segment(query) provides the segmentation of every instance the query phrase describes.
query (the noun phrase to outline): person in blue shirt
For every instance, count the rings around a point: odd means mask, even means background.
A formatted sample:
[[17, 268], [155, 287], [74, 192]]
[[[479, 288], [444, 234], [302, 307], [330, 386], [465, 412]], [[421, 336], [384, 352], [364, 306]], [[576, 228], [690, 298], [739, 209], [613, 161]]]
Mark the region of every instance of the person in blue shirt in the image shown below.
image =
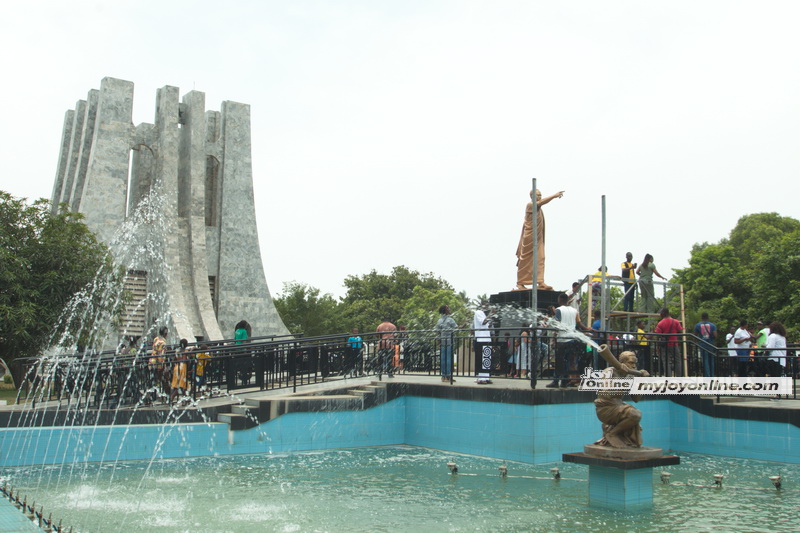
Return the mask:
[[350, 375], [355, 378], [358, 374], [364, 375], [360, 370], [360, 356], [363, 345], [363, 341], [359, 334], [358, 328], [353, 328], [351, 332], [351, 336], [347, 339], [346, 356], [344, 374], [346, 376]]
[[704, 377], [713, 377], [715, 374], [715, 341], [717, 330], [716, 324], [710, 322], [708, 313], [704, 312], [701, 316], [701, 321], [696, 324], [694, 330], [695, 335], [701, 339], [700, 349], [702, 360]]

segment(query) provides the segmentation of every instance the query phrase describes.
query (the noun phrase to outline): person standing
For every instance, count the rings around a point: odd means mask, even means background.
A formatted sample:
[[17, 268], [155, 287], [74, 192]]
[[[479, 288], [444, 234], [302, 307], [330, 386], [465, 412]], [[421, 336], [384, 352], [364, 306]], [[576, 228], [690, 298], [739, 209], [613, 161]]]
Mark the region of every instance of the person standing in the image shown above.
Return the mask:
[[169, 385], [167, 368], [165, 363], [166, 345], [166, 338], [168, 331], [168, 327], [160, 327], [157, 337], [153, 338], [151, 356], [148, 360], [148, 368], [150, 376], [149, 385], [151, 390], [146, 397], [145, 404], [148, 405], [158, 397], [166, 395]]
[[439, 332], [440, 348], [440, 359], [441, 379], [443, 383], [449, 381], [452, 383], [456, 381], [452, 378], [453, 362], [454, 333], [458, 326], [450, 315], [451, 311], [448, 305], [442, 305], [439, 309], [440, 317], [434, 329]]
[[[770, 332], [765, 347], [771, 366], [775, 367], [779, 365], [781, 375], [790, 375], [787, 371], [788, 365], [786, 355], [786, 331], [781, 322], [774, 321], [770, 324], [769, 328]], [[772, 375], [778, 375], [777, 372]]]
[[568, 374], [572, 373], [576, 379], [578, 372], [577, 365], [578, 359], [583, 349], [583, 344], [575, 338], [572, 332], [580, 329], [584, 331], [588, 329], [582, 324], [577, 311], [567, 304], [568, 299], [566, 294], [562, 293], [558, 298], [559, 307], [554, 310], [554, 318], [564, 326], [563, 330], [559, 331], [556, 340], [556, 365], [554, 379], [546, 388], [558, 388], [560, 379], [562, 389], [570, 384]]
[[[592, 340], [599, 346], [608, 342], [605, 337], [606, 335], [604, 325], [601, 319], [601, 309], [595, 309], [592, 314], [593, 320], [590, 327], [592, 334]], [[592, 348], [591, 353], [591, 363], [594, 368], [599, 368], [599, 356], [596, 349]]]
[[654, 332], [658, 334], [664, 334], [668, 335], [662, 342], [663, 349], [662, 352], [666, 364], [664, 369], [666, 377], [683, 376], [683, 367], [682, 367], [677, 334], [683, 332], [683, 326], [679, 321], [671, 317], [668, 308], [663, 308], [660, 313], [661, 319], [658, 323]]
[[621, 278], [623, 282], [623, 287], [625, 291], [623, 302], [623, 311], [630, 312], [634, 312], [634, 304], [636, 288], [636, 279], [635, 272], [638, 264], [632, 262], [633, 257], [631, 252], [626, 252], [626, 261], [621, 264]]
[[348, 338], [346, 348], [347, 352], [346, 361], [346, 367], [344, 371], [345, 376], [349, 376], [356, 377], [360, 372], [360, 356], [363, 345], [363, 341], [359, 334], [358, 328], [353, 328], [351, 332], [351, 336]]
[[654, 313], [657, 308], [657, 303], [655, 297], [653, 282], [653, 276], [655, 275], [664, 280], [667, 279], [659, 273], [653, 261], [653, 257], [650, 253], [646, 254], [642, 263], [635, 272], [639, 277], [639, 287], [641, 295], [641, 300], [640, 304], [644, 313]]
[[491, 331], [490, 327], [492, 320], [486, 313], [489, 307], [488, 302], [482, 300], [474, 312], [473, 319], [474, 349], [476, 361], [476, 366], [479, 370], [477, 384], [486, 384], [490, 383], [490, 378], [492, 363]]
[[568, 298], [568, 304], [575, 309], [580, 313], [581, 302], [582, 298], [580, 289], [581, 283], [577, 282], [572, 282], [572, 288], [566, 293]]
[[171, 390], [169, 402], [171, 406], [177, 398], [185, 395], [188, 389], [187, 374], [187, 357], [188, 343], [187, 339], [180, 339], [179, 344], [179, 348], [176, 350], [175, 359], [172, 370]]
[[694, 328], [694, 334], [701, 339], [700, 348], [703, 367], [703, 373], [704, 377], [711, 377], [715, 376], [715, 341], [717, 330], [716, 325], [709, 321], [709, 316], [707, 312], [701, 314], [701, 321], [696, 324]]
[[641, 362], [641, 368], [650, 371], [650, 366], [651, 362], [649, 341], [646, 335], [645, 328], [646, 326], [644, 321], [640, 320], [636, 324], [636, 338], [637, 346], [635, 350], [634, 350], [637, 355], [637, 359]]
[[727, 351], [728, 353], [729, 361], [733, 361], [728, 365], [729, 369], [728, 375], [734, 375], [736, 366], [735, 362], [736, 352], [736, 346], [734, 342], [734, 336], [736, 328], [732, 326], [729, 331], [726, 335], [725, 342], [728, 349]]
[[770, 365], [765, 357], [765, 348], [770, 331], [770, 327], [765, 327], [765, 323], [763, 321], [759, 320], [756, 325], [756, 330], [757, 332], [754, 338], [755, 347], [758, 349], [754, 351], [755, 359], [755, 366], [758, 368], [757, 375], [762, 375], [762, 372], [766, 372], [766, 367]]
[[236, 324], [234, 332], [234, 336], [235, 344], [239, 345], [246, 341], [250, 335], [250, 326], [248, 322], [243, 320]]
[[748, 375], [748, 366], [750, 359], [750, 353], [751, 343], [754, 338], [748, 328], [748, 324], [747, 320], [741, 320], [738, 328], [734, 334], [733, 340], [738, 358], [738, 373], [739, 377]]
[[384, 317], [382, 322], [378, 326], [375, 331], [379, 334], [378, 349], [378, 376], [382, 373], [386, 373], [388, 377], [393, 378], [394, 374], [392, 366], [392, 361], [394, 356], [395, 338], [397, 327], [392, 323], [388, 317]]
[[528, 377], [528, 373], [531, 366], [531, 328], [529, 327], [521, 330], [517, 345], [517, 353], [516, 357], [518, 362], [520, 377], [524, 379]]
[[206, 372], [211, 356], [208, 351], [210, 347], [206, 344], [202, 344], [199, 348], [200, 350], [196, 356], [195, 378], [196, 386], [196, 392], [205, 392], [206, 388], [205, 386], [207, 373]]
[[[518, 270], [516, 290], [525, 290], [527, 285], [533, 285], [533, 202], [529, 202], [526, 208], [525, 217], [516, 253]], [[563, 197], [564, 190], [542, 199], [541, 191], [537, 189], [535, 194], [536, 204], [538, 253], [537, 260], [538, 267], [536, 285], [538, 289], [547, 290], [552, 290], [551, 286], [544, 283], [545, 252], [545, 218], [541, 208], [554, 199]], [[532, 201], [535, 195], [532, 190], [530, 194]]]

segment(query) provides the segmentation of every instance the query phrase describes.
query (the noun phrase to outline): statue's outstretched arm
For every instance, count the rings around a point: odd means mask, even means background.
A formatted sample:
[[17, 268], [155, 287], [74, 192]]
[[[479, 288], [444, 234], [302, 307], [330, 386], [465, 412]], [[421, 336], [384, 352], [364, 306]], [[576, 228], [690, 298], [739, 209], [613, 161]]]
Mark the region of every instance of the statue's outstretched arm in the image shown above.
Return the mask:
[[625, 376], [630, 375], [636, 377], [648, 377], [649, 373], [645, 370], [641, 370], [630, 367], [620, 362], [611, 352], [606, 344], [600, 346], [599, 353], [607, 363], [623, 375]]
[[624, 374], [627, 374], [629, 370], [628, 367], [619, 362], [616, 358], [611, 352], [607, 345], [604, 344], [600, 346], [599, 353], [607, 363], [615, 369]]

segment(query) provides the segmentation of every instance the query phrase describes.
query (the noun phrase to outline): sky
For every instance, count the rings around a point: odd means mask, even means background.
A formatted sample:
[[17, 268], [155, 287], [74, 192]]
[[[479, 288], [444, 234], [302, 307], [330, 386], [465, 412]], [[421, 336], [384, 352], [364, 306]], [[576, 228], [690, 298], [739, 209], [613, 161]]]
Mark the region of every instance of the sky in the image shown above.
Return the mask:
[[688, 264], [693, 244], [725, 239], [741, 216], [764, 211], [799, 218], [800, 126], [800, 3], [792, 1], [686, 1], [658, 2], [410, 0], [272, 1], [28, 1], [6, 5], [0, 23], [3, 66], [0, 188], [18, 197], [51, 198], [65, 112], [107, 76], [135, 82], [134, 124], [154, 121], [156, 88], [168, 85], [205, 92], [207, 109], [218, 110], [225, 99], [251, 104], [254, 192], [261, 252], [270, 293], [280, 294], [286, 281], [304, 283], [340, 298], [345, 277], [402, 266], [441, 277], [471, 298], [511, 290], [516, 283], [516, 249], [533, 178], [545, 196], [563, 190], [565, 196], [546, 205], [546, 282], [560, 290], [597, 269], [602, 259], [602, 204], [605, 197], [606, 257], [613, 275], [629, 250], [637, 263], [650, 252], [660, 272], [668, 277]]

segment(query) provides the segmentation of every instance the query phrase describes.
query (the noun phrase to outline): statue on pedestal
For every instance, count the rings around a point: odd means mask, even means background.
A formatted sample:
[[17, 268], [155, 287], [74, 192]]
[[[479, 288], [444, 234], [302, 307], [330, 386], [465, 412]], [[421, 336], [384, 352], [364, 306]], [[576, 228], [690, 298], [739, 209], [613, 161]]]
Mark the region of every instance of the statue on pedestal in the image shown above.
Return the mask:
[[[528, 202], [526, 209], [525, 218], [516, 254], [518, 272], [516, 290], [525, 290], [527, 285], [532, 285], [533, 279], [533, 202]], [[545, 251], [545, 219], [541, 207], [554, 199], [563, 197], [564, 190], [543, 199], [541, 192], [536, 189], [538, 257], [537, 255], [538, 267], [536, 285], [538, 289], [547, 290], [552, 290], [551, 286], [547, 285], [544, 281]], [[531, 198], [533, 200], [533, 191], [530, 192]]]
[[[595, 403], [597, 417], [602, 422], [603, 436], [595, 445], [617, 448], [640, 448], [642, 444], [642, 430], [639, 423], [642, 416], [641, 411], [629, 404], [621, 401], [625, 391], [609, 390], [600, 390], [597, 395]], [[629, 351], [622, 352], [617, 360], [606, 345], [602, 345], [599, 353], [613, 369], [613, 378], [624, 378], [629, 376], [640, 377], [646, 377], [650, 374], [645, 370], [636, 369], [637, 360], [636, 353]], [[633, 397], [634, 401], [638, 401], [638, 397]]]

